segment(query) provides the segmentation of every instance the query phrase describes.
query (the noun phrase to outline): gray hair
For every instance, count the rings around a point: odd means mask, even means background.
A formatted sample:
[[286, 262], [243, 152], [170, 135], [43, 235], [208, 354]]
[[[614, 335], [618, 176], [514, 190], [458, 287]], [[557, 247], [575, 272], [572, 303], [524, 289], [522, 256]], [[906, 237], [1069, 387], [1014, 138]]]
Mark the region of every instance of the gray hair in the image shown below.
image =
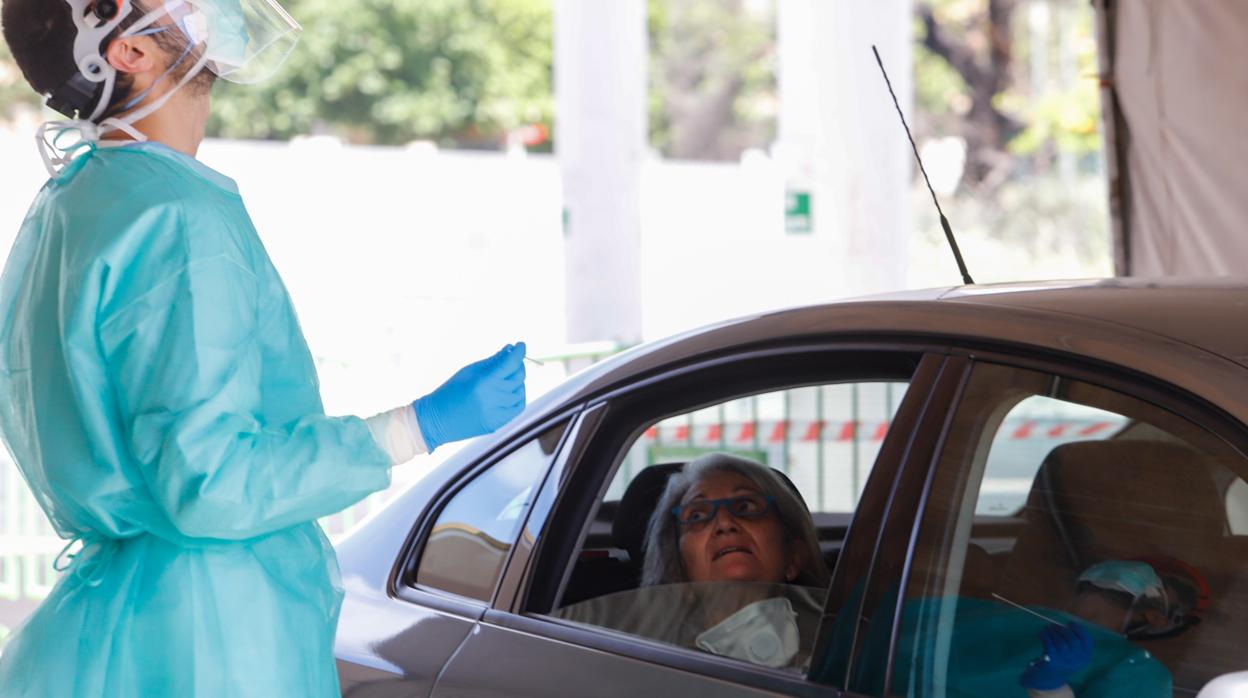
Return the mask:
[[711, 473], [726, 472], [739, 474], [750, 480], [762, 494], [772, 497], [784, 531], [787, 544], [805, 547], [804, 563], [793, 583], [808, 586], [827, 586], [829, 574], [818, 544], [818, 537], [809, 511], [794, 489], [770, 468], [751, 460], [723, 453], [713, 453], [699, 457], [671, 475], [655, 509], [650, 518], [645, 541], [641, 586], [688, 582], [687, 573], [679, 551], [677, 522], [671, 511], [695, 484]]

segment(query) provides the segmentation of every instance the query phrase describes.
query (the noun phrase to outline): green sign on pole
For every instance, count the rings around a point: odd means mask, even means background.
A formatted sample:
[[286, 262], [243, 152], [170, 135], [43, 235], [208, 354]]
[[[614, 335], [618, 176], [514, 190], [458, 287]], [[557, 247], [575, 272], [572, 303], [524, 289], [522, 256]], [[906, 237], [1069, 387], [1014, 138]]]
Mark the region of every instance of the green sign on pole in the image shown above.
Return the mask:
[[785, 223], [786, 232], [790, 234], [810, 234], [813, 230], [813, 225], [811, 213], [811, 195], [810, 191], [794, 190], [790, 189], [786, 192]]

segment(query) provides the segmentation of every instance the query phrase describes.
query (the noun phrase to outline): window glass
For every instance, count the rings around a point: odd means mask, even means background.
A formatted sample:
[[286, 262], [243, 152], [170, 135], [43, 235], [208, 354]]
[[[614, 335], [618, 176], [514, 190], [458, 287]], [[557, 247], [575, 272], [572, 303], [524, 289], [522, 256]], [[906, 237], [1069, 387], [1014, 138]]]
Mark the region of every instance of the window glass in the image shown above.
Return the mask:
[[705, 453], [720, 452], [739, 454], [787, 473], [814, 512], [852, 513], [869, 471], [908, 384], [902, 381], [833, 384], [803, 387], [745, 397], [665, 419], [651, 426], [632, 444], [607, 493], [606, 501], [619, 501], [635, 475], [648, 466], [660, 463], [684, 462]]
[[567, 423], [558, 426], [514, 451], [479, 475], [456, 494], [441, 512], [428, 538], [418, 567], [416, 580], [419, 585], [433, 587], [467, 597], [482, 600], [491, 598], [508, 555], [542, 476], [546, 471]]
[[[1248, 647], [1240, 639], [1248, 617], [1248, 578], [1243, 569], [1248, 538], [1235, 532], [1228, 523], [1228, 490], [1248, 469], [1242, 456], [1206, 430], [1161, 408], [1112, 390], [1036, 372], [980, 363], [976, 367], [951, 424], [921, 523], [897, 632], [890, 694], [918, 696], [1022, 696], [1067, 688], [1078, 697], [1127, 695], [1138, 698], [1196, 694], [1213, 677], [1248, 666]], [[883, 695], [884, 666], [892, 623], [866, 630], [862, 661], [855, 688], [871, 695]], [[1047, 429], [1043, 447], [1019, 446], [1026, 436]]]
[[[555, 617], [766, 666], [805, 672], [818, 631], [828, 582], [852, 514], [882, 442], [908, 386], [904, 381], [874, 381], [806, 386], [733, 399], [650, 423], [623, 455], [567, 583]], [[684, 466], [692, 462], [717, 464], [695, 475]], [[664, 498], [670, 479], [683, 484], [670, 501]]]
[[1124, 417], [1107, 411], [1041, 396], [1032, 396], [1023, 400], [1009, 412], [994, 436], [977, 502], [976, 515], [1014, 515], [1022, 509], [1036, 474], [1046, 454], [1057, 446], [1067, 443], [1110, 438], [1127, 423]]
[[1226, 496], [1226, 503], [1228, 519], [1228, 525], [1231, 533], [1235, 535], [1248, 535], [1248, 483], [1237, 477], [1228, 486]]

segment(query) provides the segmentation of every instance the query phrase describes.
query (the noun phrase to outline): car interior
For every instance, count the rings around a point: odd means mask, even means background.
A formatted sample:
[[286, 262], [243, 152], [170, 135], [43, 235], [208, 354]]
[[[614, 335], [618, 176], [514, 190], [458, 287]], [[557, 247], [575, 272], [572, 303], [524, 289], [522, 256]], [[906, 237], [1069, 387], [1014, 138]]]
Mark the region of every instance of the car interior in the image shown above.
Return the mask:
[[1023, 509], [1009, 521], [977, 520], [963, 570], [962, 595], [988, 598], [996, 592], [1024, 605], [1064, 608], [1071, 600], [1079, 571], [1098, 561], [1161, 555], [1182, 560], [1195, 567], [1208, 583], [1209, 598], [1197, 624], [1175, 636], [1143, 641], [1141, 645], [1172, 671], [1176, 694], [1195, 694], [1209, 680], [1244, 666], [1248, 653], [1243, 642], [1243, 619], [1248, 616], [1248, 580], [1241, 567], [1248, 549], [1248, 537], [1229, 534], [1224, 496], [1227, 468], [1181, 444], [1118, 437], [1110, 440], [1068, 443], [1054, 448], [1041, 463]]
[[[1097, 561], [1159, 555], [1179, 559], [1197, 568], [1209, 592], [1195, 624], [1176, 635], [1143, 641], [1142, 646], [1171, 670], [1176, 695], [1194, 695], [1210, 680], [1248, 665], [1248, 645], [1242, 642], [1244, 618], [1248, 618], [1248, 578], [1241, 561], [1248, 558], [1248, 535], [1233, 535], [1227, 520], [1228, 489], [1241, 479], [1227, 464], [1203, 454], [1164, 431], [1134, 421], [1105, 438], [1060, 444], [1043, 456], [1021, 509], [1004, 516], [976, 515], [960, 579], [960, 595], [990, 599], [997, 593], [1021, 604], [1063, 609], [1073, 597], [1078, 572]], [[619, 500], [602, 502], [563, 593], [561, 606], [638, 587], [646, 526], [668, 479], [684, 462], [666, 462], [638, 470]], [[826, 563], [833, 569], [848, 527], [850, 515], [815, 514]]]

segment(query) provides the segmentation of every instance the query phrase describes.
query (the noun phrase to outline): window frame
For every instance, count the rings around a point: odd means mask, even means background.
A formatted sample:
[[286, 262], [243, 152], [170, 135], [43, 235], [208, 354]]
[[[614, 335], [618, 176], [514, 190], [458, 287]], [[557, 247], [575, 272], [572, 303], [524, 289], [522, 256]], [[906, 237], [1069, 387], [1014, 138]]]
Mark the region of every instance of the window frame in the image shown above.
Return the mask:
[[[1062, 379], [1074, 380], [1126, 395], [1183, 419], [1206, 431], [1248, 461], [1248, 427], [1215, 404], [1189, 391], [1151, 376], [1121, 366], [1079, 356], [1023, 345], [982, 341], [952, 341], [948, 354], [969, 361], [964, 380], [969, 380], [977, 364], [982, 363], [1044, 373]], [[890, 695], [900, 629], [899, 620], [911, 581], [914, 563], [939, 464], [953, 419], [961, 406], [962, 396], [960, 390], [957, 398], [947, 405], [947, 424], [940, 434], [939, 444], [932, 451], [925, 468], [923, 494], [914, 513], [912, 530], [908, 540], [903, 573], [899, 580], [903, 593], [898, 593], [889, 640], [884, 681], [884, 695]]]
[[[482, 621], [525, 633], [755, 687], [795, 695], [842, 695], [839, 688], [792, 672], [752, 665], [601, 628], [588, 628], [546, 615], [572, 573], [574, 556], [588, 533], [592, 515], [631, 444], [651, 422], [676, 414], [746, 395], [826, 382], [900, 378], [896, 373], [847, 367], [837, 370], [836, 356], [873, 356], [877, 361], [910, 362], [904, 401], [928, 402], [930, 386], [919, 382], [923, 362], [944, 361], [945, 347], [928, 340], [908, 337], [885, 340], [835, 340], [809, 341], [742, 349], [663, 369], [631, 385], [606, 392], [587, 403], [585, 414], [596, 414], [594, 427], [584, 431], [563, 451], [576, 454], [551, 471], [546, 484], [554, 505], [523, 572], [523, 580], [510, 604], [487, 610]], [[680, 390], [671, 384], [722, 373], [748, 378], [706, 389], [700, 396], [651, 400], [651, 395]], [[797, 380], [786, 372], [754, 374], [740, 371], [754, 361], [775, 362], [776, 366], [800, 356], [823, 361], [818, 370], [796, 369], [792, 374], [809, 374]], [[898, 483], [889, 478], [869, 477], [861, 499], [885, 497]], [[909, 441], [911, 435], [891, 428], [885, 439]], [[856, 533], [874, 543], [873, 530]], [[851, 527], [844, 542], [852, 540], [856, 530]], [[883, 450], [872, 467], [873, 472], [884, 455]], [[838, 566], [833, 576], [847, 573]], [[896, 452], [909, 458], [907, 448]]]
[[501, 462], [560, 424], [565, 425], [553, 452], [548, 456], [546, 465], [534, 483], [535, 496], [519, 517], [518, 537], [554, 465], [563, 453], [579, 417], [580, 409], [579, 405], [558, 412], [498, 446], [444, 482], [415, 521], [402, 548], [397, 565], [389, 583], [390, 591], [394, 596], [409, 602], [477, 620], [496, 601], [517, 546], [512, 540], [489, 599], [477, 599], [436, 587], [420, 584], [416, 581], [420, 563], [431, 532], [445, 508], [463, 489]]

